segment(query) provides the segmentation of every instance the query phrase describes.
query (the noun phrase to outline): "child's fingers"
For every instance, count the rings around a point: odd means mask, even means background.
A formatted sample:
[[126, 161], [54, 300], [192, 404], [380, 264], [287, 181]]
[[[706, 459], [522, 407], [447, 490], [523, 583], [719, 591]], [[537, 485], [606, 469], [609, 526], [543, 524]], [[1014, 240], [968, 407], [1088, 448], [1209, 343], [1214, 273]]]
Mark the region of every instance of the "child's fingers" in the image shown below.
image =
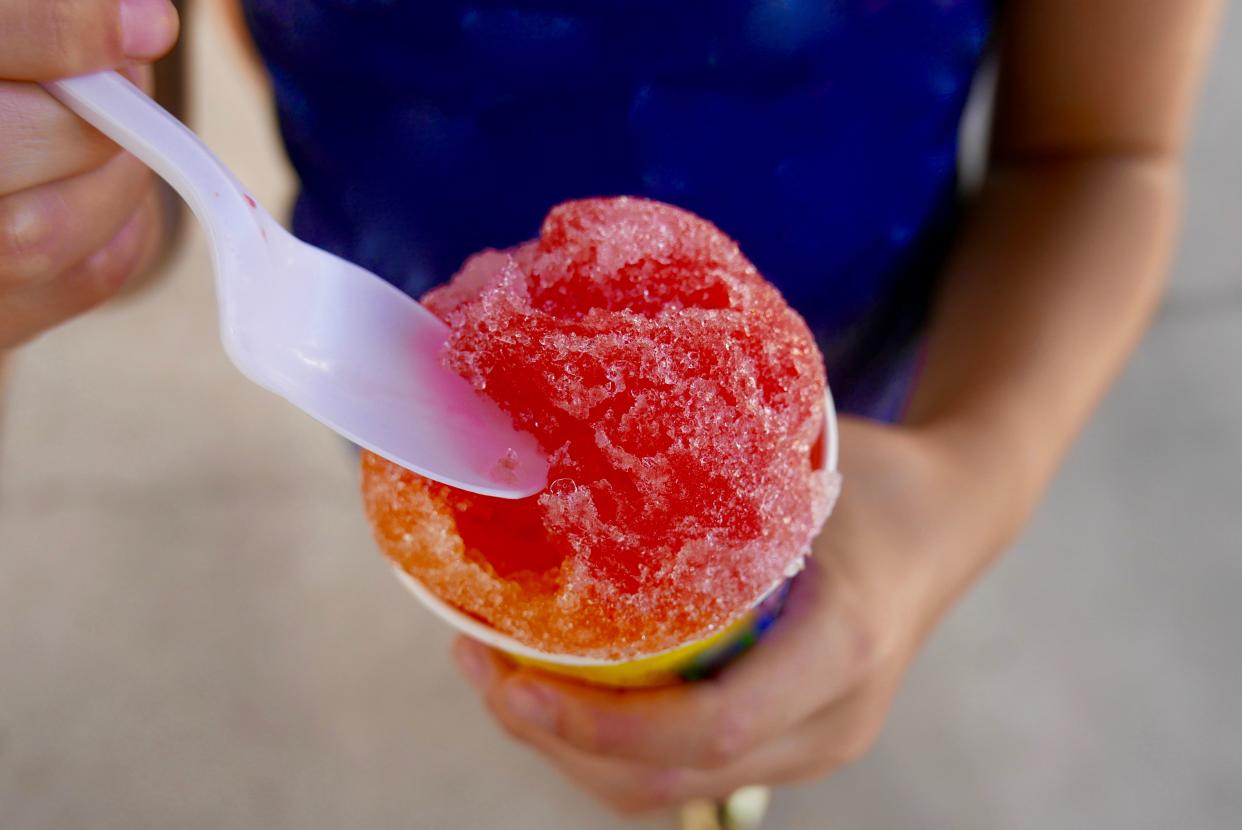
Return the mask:
[[[55, 99], [37, 84], [0, 80], [0, 146], [5, 150], [0, 156], [0, 194], [10, 194], [84, 173], [97, 168], [120, 153], [118, 146]], [[149, 94], [153, 89], [154, 74], [151, 65], [131, 65], [121, 71], [132, 81]]]
[[53, 279], [65, 269], [86, 258], [109, 242], [134, 215], [152, 186], [152, 176], [149, 170], [130, 154], [119, 154], [101, 167], [81, 175], [0, 197], [0, 291]]
[[867, 661], [866, 649], [842, 605], [832, 602], [823, 572], [812, 567], [792, 591], [786, 612], [761, 645], [716, 679], [651, 690], [626, 690], [584, 685], [528, 669], [517, 669], [490, 685], [487, 701], [505, 724], [525, 723], [522, 734], [529, 736], [539, 729], [586, 753], [661, 766], [683, 766], [704, 769], [721, 768], [793, 726], [846, 691], [862, 677]]
[[506, 730], [537, 751], [571, 782], [594, 796], [613, 810], [624, 815], [633, 815], [663, 808], [679, 800], [678, 792], [684, 785], [688, 771], [676, 768], [661, 768], [598, 756], [580, 751], [547, 733], [530, 734], [528, 740], [513, 729], [523, 729], [522, 725], [502, 722]]
[[158, 206], [154, 198], [149, 198], [112, 239], [86, 258], [51, 279], [0, 294], [0, 350], [16, 346], [45, 330], [100, 303], [116, 293], [137, 268], [150, 248], [149, 239], [159, 220]]
[[666, 808], [697, 798], [721, 798], [742, 787], [758, 784], [771, 785], [789, 784], [817, 778], [857, 757], [855, 747], [862, 745], [852, 736], [863, 729], [852, 721], [867, 703], [862, 695], [852, 695], [832, 713], [779, 736], [721, 768], [708, 770], [643, 764], [595, 755], [576, 749], [550, 733], [531, 729], [526, 723], [499, 716], [506, 731], [544, 756], [567, 778], [621, 814], [635, 814]]
[[115, 67], [128, 60], [151, 61], [165, 54], [175, 42], [179, 28], [176, 8], [166, 0], [0, 0], [0, 77], [35, 81], [52, 80]]
[[498, 683], [515, 670], [514, 666], [499, 653], [465, 636], [458, 635], [452, 646], [454, 660], [469, 683], [481, 694], [486, 695]]
[[0, 161], [0, 193], [13, 193], [94, 169], [119, 153], [119, 147], [66, 108], [36, 84], [0, 80], [0, 145], [6, 149]]

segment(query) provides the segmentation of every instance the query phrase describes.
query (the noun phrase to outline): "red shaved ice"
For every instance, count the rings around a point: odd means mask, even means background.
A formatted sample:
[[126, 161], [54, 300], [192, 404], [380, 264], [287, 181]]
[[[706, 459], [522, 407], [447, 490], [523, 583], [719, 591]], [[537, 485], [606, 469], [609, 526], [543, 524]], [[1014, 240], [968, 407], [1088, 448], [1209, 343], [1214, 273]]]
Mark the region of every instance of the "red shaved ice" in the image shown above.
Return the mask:
[[625, 197], [567, 202], [548, 213], [538, 239], [505, 252], [488, 250], [471, 257], [451, 282], [428, 293], [422, 301], [451, 327], [445, 360], [536, 437], [550, 458], [549, 483], [540, 494], [519, 501], [472, 494], [439, 484], [365, 452], [362, 461], [365, 504], [381, 550], [441, 599], [521, 642], [544, 652], [614, 659], [633, 659], [702, 638], [728, 625], [800, 566], [835, 499], [839, 478], [813, 463], [827, 406], [823, 361], [808, 327], [726, 236], [706, 220], [666, 204]]

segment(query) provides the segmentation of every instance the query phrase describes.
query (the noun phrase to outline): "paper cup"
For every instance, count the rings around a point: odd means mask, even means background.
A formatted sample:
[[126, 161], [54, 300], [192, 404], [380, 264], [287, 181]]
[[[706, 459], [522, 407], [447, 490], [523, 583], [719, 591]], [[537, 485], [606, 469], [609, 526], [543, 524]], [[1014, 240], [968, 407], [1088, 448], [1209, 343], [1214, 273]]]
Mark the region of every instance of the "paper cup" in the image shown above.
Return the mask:
[[[544, 652], [523, 644], [444, 602], [414, 577], [397, 566], [394, 573], [404, 586], [438, 617], [462, 633], [504, 653], [517, 663], [534, 666], [548, 672], [603, 685], [622, 687], [658, 686], [704, 677], [753, 645], [771, 625], [779, 613], [788, 590], [790, 579], [783, 578], [772, 586], [754, 606], [726, 627], [703, 638], [663, 651], [633, 659], [619, 661]], [[820, 468], [835, 472], [838, 462], [838, 427], [835, 407], [830, 391], [826, 395], [825, 417]]]

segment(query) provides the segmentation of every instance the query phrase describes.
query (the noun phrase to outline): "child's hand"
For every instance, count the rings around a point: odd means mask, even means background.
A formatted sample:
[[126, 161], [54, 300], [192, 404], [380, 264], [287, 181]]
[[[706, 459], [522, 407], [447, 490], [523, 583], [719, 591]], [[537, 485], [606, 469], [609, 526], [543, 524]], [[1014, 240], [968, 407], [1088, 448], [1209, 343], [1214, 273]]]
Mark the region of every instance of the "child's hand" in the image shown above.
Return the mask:
[[906, 430], [843, 418], [841, 438], [845, 484], [841, 500], [817, 544], [815, 555], [793, 588], [780, 619], [758, 646], [713, 680], [654, 690], [615, 690], [591, 687], [514, 665], [482, 646], [462, 638], [455, 647], [458, 661], [505, 730], [542, 753], [567, 776], [621, 812], [638, 812], [678, 803], [690, 798], [721, 796], [748, 784], [779, 784], [820, 777], [864, 754], [876, 737], [907, 664], [962, 577], [939, 563], [963, 560], [952, 549], [972, 542], [960, 504], [982, 511], [988, 508], [969, 497], [961, 471], [928, 441]]
[[164, 55], [177, 39], [177, 12], [168, 0], [0, 0], [0, 207], [0, 350], [8, 349], [111, 296], [155, 249], [162, 219], [150, 172], [138, 161], [76, 117], [34, 83], [110, 68], [121, 68], [150, 90], [151, 71], [143, 64]]

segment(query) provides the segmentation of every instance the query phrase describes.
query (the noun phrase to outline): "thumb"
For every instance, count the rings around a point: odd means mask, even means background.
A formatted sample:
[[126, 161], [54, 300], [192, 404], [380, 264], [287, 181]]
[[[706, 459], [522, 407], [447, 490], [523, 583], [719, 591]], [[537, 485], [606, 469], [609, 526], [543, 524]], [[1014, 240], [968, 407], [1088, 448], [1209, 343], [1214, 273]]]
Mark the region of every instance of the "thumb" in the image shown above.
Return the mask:
[[176, 41], [179, 27], [178, 13], [170, 0], [0, 0], [0, 78], [33, 81], [53, 80], [116, 67], [128, 61], [152, 62], [168, 52]]

